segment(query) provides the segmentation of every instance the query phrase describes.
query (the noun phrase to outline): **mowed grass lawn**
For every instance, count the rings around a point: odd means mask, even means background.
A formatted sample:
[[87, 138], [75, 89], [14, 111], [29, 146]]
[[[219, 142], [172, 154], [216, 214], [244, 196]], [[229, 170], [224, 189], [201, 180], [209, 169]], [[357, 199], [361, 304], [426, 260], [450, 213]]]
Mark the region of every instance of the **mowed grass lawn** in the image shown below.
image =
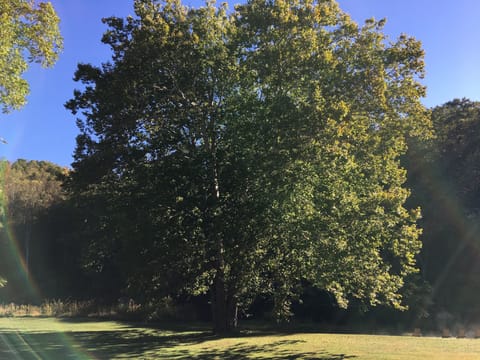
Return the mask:
[[97, 321], [71, 321], [47, 318], [0, 318], [0, 359], [177, 359], [310, 359], [332, 360], [347, 359], [376, 359], [380, 360], [393, 359], [480, 359], [480, 339], [466, 339], [426, 337], [337, 334], [297, 333], [286, 334], [257, 331], [244, 332], [240, 336], [220, 339], [212, 335], [207, 328], [190, 328], [186, 326], [170, 327], [152, 327], [115, 322]]

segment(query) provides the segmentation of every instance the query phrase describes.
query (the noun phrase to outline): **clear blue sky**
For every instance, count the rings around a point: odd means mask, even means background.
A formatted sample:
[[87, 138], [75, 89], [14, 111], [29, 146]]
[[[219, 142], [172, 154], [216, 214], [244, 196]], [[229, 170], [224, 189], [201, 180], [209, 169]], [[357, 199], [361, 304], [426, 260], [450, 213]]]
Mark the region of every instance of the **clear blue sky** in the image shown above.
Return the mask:
[[[31, 93], [26, 107], [11, 114], [0, 114], [0, 135], [8, 140], [8, 145], [0, 145], [0, 157], [13, 161], [19, 158], [31, 160], [48, 160], [63, 166], [71, 165], [77, 132], [74, 117], [62, 106], [72, 95], [73, 90], [77, 85], [71, 80], [78, 62], [98, 64], [109, 59], [109, 48], [101, 44], [100, 39], [106, 28], [100, 21], [101, 17], [116, 16], [125, 16], [133, 13], [133, 0], [52, 0], [61, 20], [61, 29], [65, 42], [65, 48], [55, 68], [46, 70], [35, 66], [26, 75], [31, 85]], [[478, 19], [480, 12], [480, 0], [439, 1], [435, 0], [339, 0], [340, 7], [361, 24], [367, 18], [387, 18], [386, 32], [394, 39], [403, 32], [422, 41], [426, 53], [427, 75], [424, 83], [429, 88], [424, 104], [429, 107], [441, 104], [454, 98], [466, 97], [475, 100], [480, 100], [480, 23]], [[195, 0], [186, 0], [187, 5], [196, 6], [203, 3]]]

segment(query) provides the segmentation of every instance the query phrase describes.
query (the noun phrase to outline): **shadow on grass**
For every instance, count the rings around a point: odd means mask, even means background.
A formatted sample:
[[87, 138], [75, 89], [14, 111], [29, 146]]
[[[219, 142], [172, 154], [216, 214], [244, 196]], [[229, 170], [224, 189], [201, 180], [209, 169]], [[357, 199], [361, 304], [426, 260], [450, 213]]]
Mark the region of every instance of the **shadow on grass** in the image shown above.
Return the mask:
[[[116, 358], [131, 359], [173, 359], [180, 360], [195, 359], [199, 360], [216, 359], [232, 360], [253, 358], [258, 359], [274, 359], [285, 360], [289, 359], [320, 360], [329, 360], [352, 359], [356, 356], [341, 354], [332, 354], [327, 351], [315, 352], [300, 351], [302, 340], [282, 339], [281, 335], [270, 343], [258, 344], [246, 341], [248, 337], [271, 335], [260, 332], [253, 334], [240, 334], [226, 343], [220, 344], [214, 341], [222, 339], [213, 335], [203, 327], [199, 328], [172, 326], [159, 328], [155, 327], [139, 327], [134, 324], [126, 324], [119, 329], [105, 330], [87, 330], [89, 322], [85, 322], [85, 327], [80, 331], [69, 328], [67, 323], [64, 331], [55, 330], [37, 331], [20, 331], [5, 329], [0, 329], [0, 359], [112, 359]], [[80, 324], [79, 320], [73, 323]]]
[[300, 341], [284, 340], [273, 343], [261, 345], [254, 345], [238, 344], [222, 350], [204, 350], [199, 353], [192, 356], [191, 354], [184, 358], [179, 359], [194, 359], [198, 360], [217, 359], [235, 360], [251, 358], [260, 359], [267, 359], [292, 360], [296, 359], [311, 360], [331, 360], [352, 359], [356, 356], [343, 354], [333, 354], [326, 351], [316, 352], [309, 352], [295, 351], [288, 348], [288, 345], [294, 344]]

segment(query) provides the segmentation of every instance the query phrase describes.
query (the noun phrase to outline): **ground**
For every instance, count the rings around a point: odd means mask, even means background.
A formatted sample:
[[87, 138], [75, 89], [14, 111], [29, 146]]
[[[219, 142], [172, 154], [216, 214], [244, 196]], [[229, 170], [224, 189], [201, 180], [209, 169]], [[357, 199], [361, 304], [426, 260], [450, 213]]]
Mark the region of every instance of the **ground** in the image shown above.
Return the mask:
[[25, 318], [0, 318], [0, 359], [168, 359], [179, 360], [196, 359], [200, 360], [215, 359], [224, 360], [247, 359], [267, 359], [292, 360], [301, 359], [316, 360], [365, 359], [378, 360], [403, 359], [407, 360], [424, 359], [446, 360], [459, 359], [480, 359], [480, 339], [465, 339], [430, 337], [342, 334], [294, 333], [285, 334], [265, 331], [246, 331], [236, 337], [224, 338], [220, 339], [212, 335], [206, 327], [173, 326], [148, 326], [107, 321], [77, 321], [48, 318]]

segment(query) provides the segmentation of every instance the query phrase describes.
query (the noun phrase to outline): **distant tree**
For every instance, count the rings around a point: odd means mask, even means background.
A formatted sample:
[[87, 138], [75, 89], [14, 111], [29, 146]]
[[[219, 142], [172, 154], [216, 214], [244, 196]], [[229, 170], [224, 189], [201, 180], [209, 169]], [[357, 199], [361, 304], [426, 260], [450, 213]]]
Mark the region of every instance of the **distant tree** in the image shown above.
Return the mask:
[[[63, 179], [66, 175], [66, 170], [49, 162], [43, 161], [34, 161], [18, 160], [11, 164], [5, 161], [1, 164], [3, 169], [2, 175], [4, 215], [4, 224], [8, 231], [4, 236], [12, 237], [9, 241], [19, 241], [18, 248], [21, 252], [20, 254], [24, 259], [26, 273], [29, 278], [32, 268], [32, 263], [39, 263], [41, 258], [47, 253], [44, 249], [48, 247], [48, 238], [40, 225], [41, 221], [45, 219], [46, 215], [52, 208], [65, 200], [65, 194], [62, 188]], [[16, 259], [4, 259], [3, 262], [7, 262], [13, 263]], [[19, 283], [15, 284], [7, 278], [12, 286], [20, 287]], [[18, 269], [9, 269], [12, 274], [18, 273]], [[3, 256], [12, 256], [8, 250]], [[39, 259], [31, 259], [34, 253]]]
[[480, 308], [477, 304], [476, 297], [480, 287], [478, 276], [480, 259], [478, 255], [480, 230], [479, 225], [480, 215], [480, 103], [465, 99], [455, 99], [432, 109], [432, 122], [436, 136], [428, 141], [412, 142], [408, 156], [409, 184], [414, 192], [411, 202], [421, 206], [423, 210], [422, 226], [425, 230], [422, 239], [424, 245], [419, 259], [424, 278], [431, 283], [433, 300], [437, 308], [442, 308], [456, 314], [478, 319], [480, 315]]
[[16, 160], [7, 172], [5, 183], [5, 188], [7, 200], [7, 208], [8, 214], [15, 223], [24, 225], [25, 231], [25, 260], [28, 271], [29, 264], [31, 233], [31, 227], [41, 211], [64, 198], [63, 192], [61, 187], [62, 181], [63, 169], [51, 163], [42, 161], [38, 162], [34, 161]]
[[4, 113], [22, 107], [25, 103], [29, 88], [28, 83], [22, 76], [28, 67], [28, 63], [36, 62], [46, 67], [52, 66], [56, 61], [62, 46], [62, 38], [59, 32], [59, 20], [50, 2], [38, 2], [31, 0], [0, 0], [0, 26], [1, 30], [0, 43], [0, 104]]
[[480, 209], [480, 183], [478, 180], [480, 176], [480, 102], [476, 102], [465, 99], [456, 99], [437, 107], [432, 110], [432, 121], [436, 134], [436, 138], [434, 142], [432, 155], [437, 157], [441, 162], [442, 167], [448, 177], [455, 185], [454, 194], [460, 201], [470, 212], [477, 213]]
[[92, 205], [89, 215], [86, 211], [84, 232], [90, 237], [88, 264], [99, 271], [116, 270], [126, 288], [153, 296], [166, 293], [211, 294], [215, 331], [226, 332], [236, 325], [237, 308], [247, 306], [256, 294], [269, 293], [275, 298], [275, 316], [288, 316], [290, 303], [303, 279], [334, 294], [342, 307], [353, 297], [374, 305], [383, 303], [402, 308], [400, 292], [405, 277], [415, 271], [415, 257], [421, 246], [416, 222], [419, 210], [408, 211], [403, 205], [410, 193], [402, 186], [407, 176], [398, 159], [406, 150], [406, 138], [429, 133], [429, 122], [420, 100], [425, 90], [417, 81], [423, 74], [423, 52], [417, 40], [404, 36], [391, 43], [382, 32], [383, 22], [368, 21], [360, 28], [332, 1], [248, 1], [229, 16], [225, 5], [217, 9], [212, 2], [199, 9], [188, 9], [178, 1], [136, 0], [136, 18], [105, 20], [110, 27], [102, 39], [113, 49], [113, 62], [101, 66], [79, 65], [75, 78], [86, 86], [66, 105], [78, 117], [79, 134], [69, 186], [79, 206]]

